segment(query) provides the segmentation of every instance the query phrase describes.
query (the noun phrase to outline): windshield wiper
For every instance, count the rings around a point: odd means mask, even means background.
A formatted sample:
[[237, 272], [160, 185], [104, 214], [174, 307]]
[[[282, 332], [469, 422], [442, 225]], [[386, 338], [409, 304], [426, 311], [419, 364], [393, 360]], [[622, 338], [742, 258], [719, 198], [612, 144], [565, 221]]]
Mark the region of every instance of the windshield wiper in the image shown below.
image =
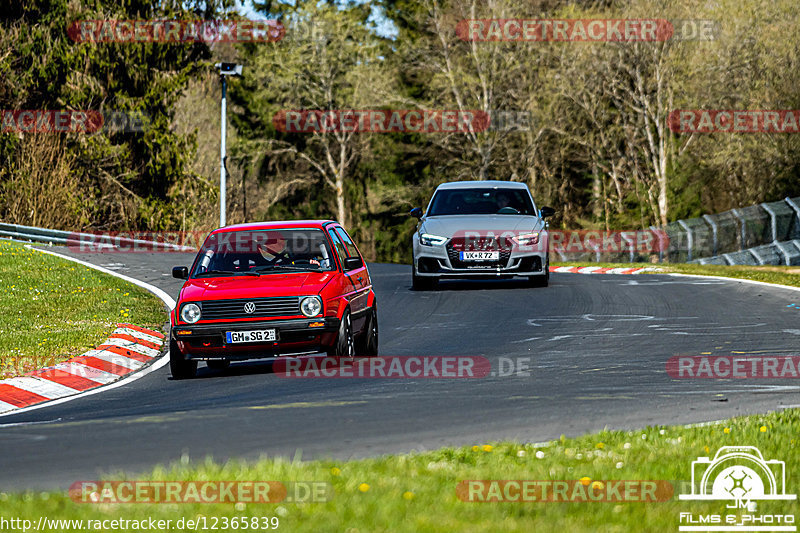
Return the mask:
[[229, 271], [215, 270], [210, 270], [208, 271], [195, 274], [195, 277], [198, 277], [210, 275], [234, 275], [234, 273]]
[[319, 266], [312, 269], [301, 266], [293, 265], [269, 265], [267, 266], [263, 266], [256, 269], [256, 272], [259, 272], [273, 270], [285, 270], [300, 271], [319, 270]]
[[195, 277], [198, 277], [212, 275], [219, 275], [230, 276], [243, 275], [260, 276], [259, 272], [253, 271], [244, 271], [240, 272], [217, 270], [208, 271], [196, 274]]

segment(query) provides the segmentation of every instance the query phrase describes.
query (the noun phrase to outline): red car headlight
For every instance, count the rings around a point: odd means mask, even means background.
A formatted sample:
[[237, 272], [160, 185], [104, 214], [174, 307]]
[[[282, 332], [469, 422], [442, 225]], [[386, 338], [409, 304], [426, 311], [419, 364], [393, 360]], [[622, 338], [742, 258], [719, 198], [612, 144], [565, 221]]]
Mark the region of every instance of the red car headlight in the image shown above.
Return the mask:
[[183, 306], [181, 310], [180, 317], [184, 322], [191, 323], [195, 323], [200, 319], [201, 315], [201, 309], [197, 304], [193, 303], [188, 303]]
[[300, 309], [303, 314], [308, 317], [314, 317], [320, 315], [322, 312], [322, 303], [321, 299], [317, 296], [309, 296], [303, 298], [300, 303]]

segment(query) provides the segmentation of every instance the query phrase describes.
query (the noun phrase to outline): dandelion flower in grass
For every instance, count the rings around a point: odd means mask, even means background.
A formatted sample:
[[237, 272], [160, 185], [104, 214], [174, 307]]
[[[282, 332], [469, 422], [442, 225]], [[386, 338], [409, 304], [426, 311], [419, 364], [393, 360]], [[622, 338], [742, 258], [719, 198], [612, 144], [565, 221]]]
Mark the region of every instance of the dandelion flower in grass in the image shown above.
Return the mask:
[[599, 442], [596, 444], [596, 448], [601, 449], [605, 448], [604, 447], [604, 443], [603, 442]]
[[710, 449], [709, 446], [705, 446], [704, 449], [705, 453], [710, 453]]
[[596, 489], [597, 490], [601, 490], [604, 488], [604, 484], [600, 481], [595, 481], [591, 483], [592, 488]]
[[366, 483], [363, 483], [359, 485], [358, 490], [364, 493], [368, 491], [370, 489], [370, 485]]
[[479, 451], [479, 446], [475, 445], [473, 445], [472, 448], [473, 451]]
[[580, 478], [580, 483], [585, 486], [588, 486], [591, 481], [591, 478], [585, 476], [585, 477]]
[[723, 430], [725, 434], [728, 434], [732, 431], [731, 430], [729, 427], [725, 427], [727, 428], [723, 428], [725, 429]]
[[767, 427], [765, 426], [761, 426], [759, 431], [763, 433], [767, 431]]
[[484, 452], [490, 452], [493, 450], [493, 446], [491, 445], [485, 444], [487, 445], [483, 445], [482, 448]]
[[332, 467], [330, 470], [331, 474], [335, 476], [339, 476], [341, 474], [341, 470], [340, 469], [336, 467]]
[[403, 493], [402, 497], [406, 500], [412, 500], [414, 497], [415, 496], [413, 492], [407, 491]]

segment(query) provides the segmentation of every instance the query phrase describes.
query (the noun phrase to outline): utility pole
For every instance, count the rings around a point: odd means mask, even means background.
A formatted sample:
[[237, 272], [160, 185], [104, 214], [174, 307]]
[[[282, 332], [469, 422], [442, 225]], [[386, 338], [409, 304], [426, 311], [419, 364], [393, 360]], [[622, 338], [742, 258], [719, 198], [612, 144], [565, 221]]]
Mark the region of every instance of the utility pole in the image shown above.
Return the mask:
[[219, 69], [222, 86], [221, 109], [221, 133], [220, 156], [220, 227], [226, 226], [226, 179], [227, 175], [226, 160], [226, 104], [227, 76], [241, 76], [243, 66], [235, 63], [218, 63], [214, 66]]

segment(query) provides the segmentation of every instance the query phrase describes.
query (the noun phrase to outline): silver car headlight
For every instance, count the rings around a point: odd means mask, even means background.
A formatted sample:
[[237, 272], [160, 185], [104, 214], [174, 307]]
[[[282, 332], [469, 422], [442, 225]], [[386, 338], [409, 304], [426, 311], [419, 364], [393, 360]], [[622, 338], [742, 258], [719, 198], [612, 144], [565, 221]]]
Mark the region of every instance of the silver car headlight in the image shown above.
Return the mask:
[[539, 240], [539, 232], [534, 232], [532, 233], [528, 233], [515, 236], [513, 239], [515, 243], [521, 246], [529, 246], [538, 244]]
[[439, 236], [431, 234], [421, 233], [419, 238], [420, 244], [428, 246], [438, 245], [442, 245], [447, 241], [446, 237]]
[[191, 323], [196, 323], [200, 319], [201, 315], [201, 308], [196, 304], [192, 303], [188, 303], [183, 306], [181, 310], [181, 318], [184, 322]]
[[308, 317], [314, 317], [320, 315], [322, 311], [322, 304], [321, 299], [317, 296], [309, 296], [303, 298], [300, 303], [300, 309], [303, 314]]

